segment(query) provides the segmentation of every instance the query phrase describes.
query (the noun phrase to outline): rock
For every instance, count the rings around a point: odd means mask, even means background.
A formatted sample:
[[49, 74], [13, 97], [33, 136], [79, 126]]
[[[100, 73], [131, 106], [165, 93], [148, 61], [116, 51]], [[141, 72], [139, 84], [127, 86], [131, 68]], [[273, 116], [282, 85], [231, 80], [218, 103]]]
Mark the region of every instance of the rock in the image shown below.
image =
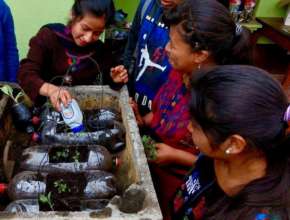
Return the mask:
[[120, 202], [119, 207], [120, 211], [127, 213], [136, 213], [142, 210], [144, 201], [145, 200], [146, 192], [144, 189], [139, 186], [135, 184], [132, 184], [124, 193], [120, 200]]

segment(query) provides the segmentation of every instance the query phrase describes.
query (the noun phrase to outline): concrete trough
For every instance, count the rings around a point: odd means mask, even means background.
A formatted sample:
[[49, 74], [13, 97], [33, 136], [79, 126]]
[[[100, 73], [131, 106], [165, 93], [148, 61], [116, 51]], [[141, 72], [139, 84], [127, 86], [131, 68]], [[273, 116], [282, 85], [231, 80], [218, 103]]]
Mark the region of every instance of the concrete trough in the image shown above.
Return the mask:
[[115, 174], [117, 181], [118, 190], [121, 192], [120, 195], [114, 197], [104, 209], [78, 212], [54, 212], [22, 213], [14, 213], [0, 212], [0, 219], [23, 219], [27, 218], [40, 219], [65, 219], [69, 220], [78, 219], [104, 219], [127, 220], [161, 220], [162, 216], [150, 174], [146, 158], [133, 111], [129, 105], [129, 98], [126, 86], [118, 92], [112, 90], [106, 86], [78, 86], [68, 88], [79, 104], [82, 110], [90, 110], [102, 108], [111, 108], [121, 113], [123, 123], [126, 130], [126, 149], [119, 154], [122, 164]]

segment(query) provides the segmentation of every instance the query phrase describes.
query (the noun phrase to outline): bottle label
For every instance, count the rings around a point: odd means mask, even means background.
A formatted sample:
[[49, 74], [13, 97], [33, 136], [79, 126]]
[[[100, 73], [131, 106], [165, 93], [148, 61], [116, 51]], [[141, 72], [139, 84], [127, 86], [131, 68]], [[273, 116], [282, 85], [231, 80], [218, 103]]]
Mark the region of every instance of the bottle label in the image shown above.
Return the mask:
[[68, 104], [70, 105], [66, 108], [63, 108], [62, 114], [64, 118], [69, 119], [70, 119], [74, 116], [74, 112], [71, 106], [71, 104]]

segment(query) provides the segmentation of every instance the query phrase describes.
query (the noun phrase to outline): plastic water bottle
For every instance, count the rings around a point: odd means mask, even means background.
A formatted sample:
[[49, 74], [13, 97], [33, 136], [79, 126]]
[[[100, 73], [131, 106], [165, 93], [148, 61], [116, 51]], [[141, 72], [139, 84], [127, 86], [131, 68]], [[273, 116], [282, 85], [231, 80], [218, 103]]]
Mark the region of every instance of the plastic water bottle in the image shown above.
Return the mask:
[[52, 196], [56, 196], [59, 198], [69, 198], [75, 197], [78, 199], [109, 199], [113, 197], [117, 191], [117, 186], [116, 177], [112, 174], [108, 172], [97, 170], [92, 171], [75, 173], [66, 172], [68, 173], [50, 173], [40, 172], [24, 171], [15, 175], [9, 184], [8, 189], [8, 195], [11, 200], [32, 199], [37, 199], [40, 194], [51, 192]]
[[[4, 211], [10, 213], [27, 213], [31, 214], [32, 213], [37, 214], [41, 212], [42, 211], [66, 211], [70, 210], [75, 211], [98, 211], [106, 207], [110, 200], [106, 199], [93, 199], [88, 200], [82, 199], [77, 199], [79, 202], [79, 207], [72, 207], [72, 199], [70, 199], [70, 203], [66, 203], [69, 205], [66, 210], [55, 208], [52, 210], [43, 209], [41, 206], [41, 202], [37, 199], [25, 199], [21, 200], [17, 200], [12, 202], [6, 207]], [[74, 204], [76, 203], [74, 200]]]
[[61, 114], [65, 123], [69, 126], [74, 133], [80, 132], [84, 130], [83, 120], [83, 116], [78, 104], [75, 99], [72, 99], [72, 100], [68, 105], [66, 108], [62, 103], [61, 106]]
[[20, 164], [21, 169], [26, 170], [48, 172], [60, 173], [65, 172], [80, 172], [84, 171], [97, 170], [112, 171], [116, 169], [120, 166], [121, 162], [119, 158], [112, 156], [106, 148], [102, 146], [93, 145], [87, 146], [57, 146], [41, 145], [27, 148], [24, 150], [22, 155], [23, 159]]

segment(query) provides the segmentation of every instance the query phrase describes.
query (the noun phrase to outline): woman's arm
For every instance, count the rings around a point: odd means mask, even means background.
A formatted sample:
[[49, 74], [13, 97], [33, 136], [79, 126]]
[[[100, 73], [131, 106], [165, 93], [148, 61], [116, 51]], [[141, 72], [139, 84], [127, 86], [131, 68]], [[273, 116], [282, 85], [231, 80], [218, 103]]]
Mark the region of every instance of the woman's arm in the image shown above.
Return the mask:
[[166, 144], [162, 143], [157, 143], [159, 144], [156, 144], [157, 153], [157, 157], [156, 160], [152, 161], [151, 162], [162, 165], [172, 164], [176, 164], [186, 166], [192, 166], [196, 161], [197, 160], [197, 156], [189, 152], [174, 148]]
[[139, 111], [137, 103], [131, 98], [129, 100], [129, 104], [130, 104], [133, 110], [138, 126], [148, 126], [148, 128], [151, 123], [153, 118], [153, 112], [150, 112], [144, 116], [141, 116], [140, 112]]
[[39, 94], [50, 98], [50, 100], [53, 106], [57, 111], [61, 111], [60, 103], [61, 104], [62, 102], [64, 106], [67, 106], [71, 100], [72, 98], [69, 92], [65, 89], [61, 87], [59, 87], [49, 83], [44, 83], [41, 87], [39, 91]]
[[18, 73], [18, 81], [20, 85], [26, 93], [31, 99], [34, 102], [39, 94], [40, 89], [45, 82], [41, 75], [43, 71], [44, 63], [47, 58], [48, 60], [50, 55], [51, 57], [51, 52], [48, 50], [49, 40], [53, 33], [47, 28], [42, 28], [37, 34], [37, 35], [32, 38], [29, 43], [30, 48], [28, 52], [27, 57], [21, 61]]

